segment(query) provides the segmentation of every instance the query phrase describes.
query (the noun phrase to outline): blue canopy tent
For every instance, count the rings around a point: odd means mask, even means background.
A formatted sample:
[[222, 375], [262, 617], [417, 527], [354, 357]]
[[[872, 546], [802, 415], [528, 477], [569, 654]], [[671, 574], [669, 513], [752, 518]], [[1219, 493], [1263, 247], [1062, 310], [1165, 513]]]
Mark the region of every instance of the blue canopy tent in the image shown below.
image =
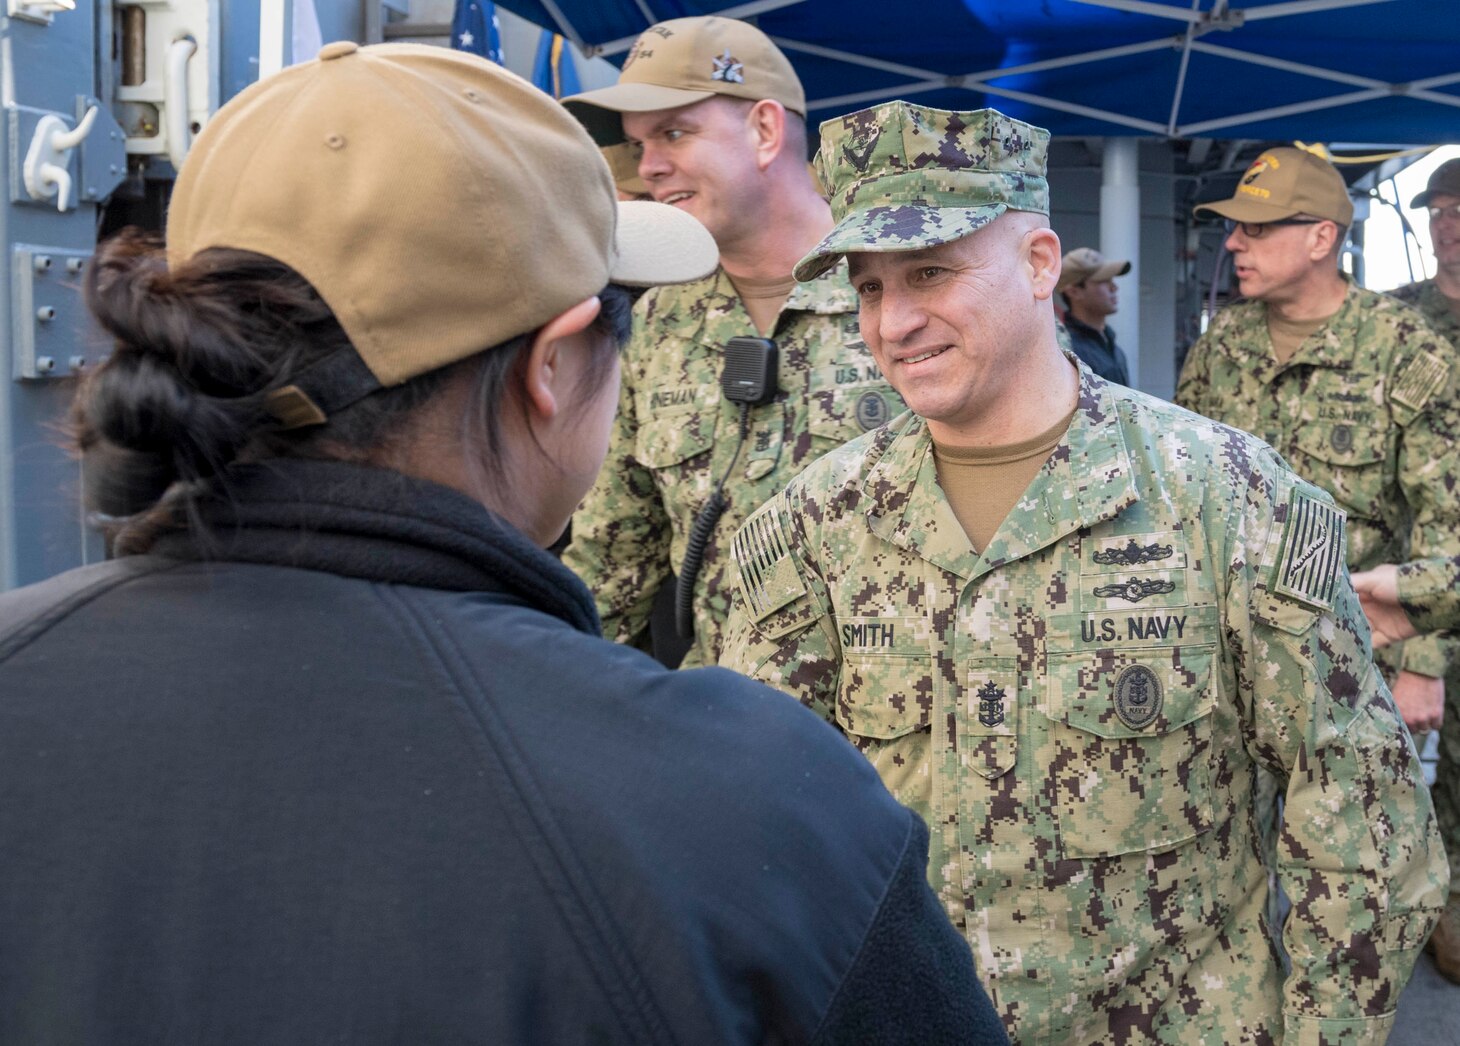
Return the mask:
[[652, 22], [687, 15], [716, 13], [755, 20], [792, 58], [806, 87], [812, 123], [886, 99], [904, 97], [937, 107], [967, 109], [989, 104], [1065, 136], [1120, 135], [1429, 144], [1455, 140], [1460, 123], [1460, 19], [1454, 0], [1249, 0], [1239, 5], [1220, 0], [931, 0], [896, 6], [877, 0], [758, 0], [742, 4], [688, 3], [672, 0], [504, 0], [502, 6], [565, 35], [587, 53], [619, 62], [638, 33]]

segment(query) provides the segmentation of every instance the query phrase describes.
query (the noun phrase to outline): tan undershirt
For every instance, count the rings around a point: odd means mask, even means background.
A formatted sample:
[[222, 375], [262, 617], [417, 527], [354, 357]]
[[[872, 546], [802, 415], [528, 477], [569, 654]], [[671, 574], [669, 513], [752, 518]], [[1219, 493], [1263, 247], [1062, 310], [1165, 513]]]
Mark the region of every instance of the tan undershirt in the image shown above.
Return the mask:
[[1054, 426], [1031, 439], [1008, 445], [974, 448], [933, 445], [938, 480], [955, 515], [977, 552], [982, 553], [1003, 521], [1027, 489], [1066, 431], [1075, 413], [1073, 409]]
[[767, 280], [754, 279], [745, 277], [731, 277], [731, 281], [749, 313], [758, 332], [764, 337], [771, 337], [777, 318], [796, 282], [793, 276], [788, 275], [783, 278]]
[[1267, 328], [1276, 358], [1281, 363], [1287, 363], [1306, 339], [1325, 325], [1330, 317], [1323, 317], [1312, 320], [1294, 321], [1281, 319], [1270, 307], [1267, 311]]

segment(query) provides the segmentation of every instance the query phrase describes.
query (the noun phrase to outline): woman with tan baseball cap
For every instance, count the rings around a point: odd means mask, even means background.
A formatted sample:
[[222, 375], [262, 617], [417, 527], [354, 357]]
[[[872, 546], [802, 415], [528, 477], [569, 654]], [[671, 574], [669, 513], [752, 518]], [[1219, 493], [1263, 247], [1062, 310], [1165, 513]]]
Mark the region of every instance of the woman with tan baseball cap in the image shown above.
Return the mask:
[[590, 592], [543, 548], [560, 532], [601, 461], [617, 396], [617, 346], [626, 336], [627, 285], [695, 279], [715, 267], [715, 244], [690, 217], [653, 203], [616, 205], [609, 169], [581, 126], [549, 97], [485, 61], [434, 47], [328, 45], [317, 58], [248, 88], [210, 121], [180, 172], [163, 247], [135, 233], [102, 248], [89, 276], [88, 297], [115, 350], [80, 389], [73, 418], [90, 500], [123, 555], [0, 598], [0, 1042], [700, 1043], [1004, 1041], [968, 954], [925, 882], [926, 828], [888, 795], [863, 759], [790, 698], [718, 668], [680, 674], [601, 638]]

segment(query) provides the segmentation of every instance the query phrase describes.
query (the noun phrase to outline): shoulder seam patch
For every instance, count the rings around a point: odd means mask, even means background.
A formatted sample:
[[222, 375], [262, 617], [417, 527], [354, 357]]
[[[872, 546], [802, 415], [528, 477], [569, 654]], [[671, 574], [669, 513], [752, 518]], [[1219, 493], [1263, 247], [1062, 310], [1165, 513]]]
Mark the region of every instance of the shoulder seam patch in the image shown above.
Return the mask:
[[1339, 508], [1295, 487], [1289, 499], [1287, 516], [1276, 565], [1272, 577], [1271, 591], [1323, 610], [1331, 610], [1339, 573], [1343, 568], [1346, 546], [1344, 529], [1347, 517]]
[[732, 543], [732, 553], [740, 575], [741, 589], [752, 618], [758, 622], [804, 595], [807, 589], [793, 556], [777, 504], [773, 501], [750, 517], [735, 536]]
[[1392, 400], [1415, 411], [1421, 411], [1431, 395], [1438, 390], [1448, 375], [1449, 363], [1431, 352], [1425, 351], [1414, 358], [1396, 375], [1394, 388], [1391, 393]]

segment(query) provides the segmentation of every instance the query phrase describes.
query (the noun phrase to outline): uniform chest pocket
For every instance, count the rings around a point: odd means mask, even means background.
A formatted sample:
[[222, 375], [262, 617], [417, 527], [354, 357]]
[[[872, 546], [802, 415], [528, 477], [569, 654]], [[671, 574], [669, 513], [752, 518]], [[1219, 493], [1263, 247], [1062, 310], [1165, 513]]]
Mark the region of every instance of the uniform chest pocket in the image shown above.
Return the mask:
[[857, 351], [848, 345], [835, 361], [818, 366], [810, 375], [808, 393], [808, 428], [812, 435], [833, 441], [839, 445], [880, 426], [905, 409], [902, 400], [886, 381], [870, 354], [859, 342]]
[[1055, 801], [1063, 856], [1075, 858], [1099, 858], [1134, 852], [1168, 850], [1208, 830], [1213, 822], [1210, 774], [1212, 715], [1215, 703], [1213, 676], [1214, 646], [1125, 647], [1049, 655]]
[[929, 727], [931, 716], [932, 675], [930, 657], [918, 652], [894, 649], [877, 653], [847, 652], [844, 657], [834, 718], [842, 730], [854, 738], [889, 740]]
[[713, 446], [718, 415], [719, 391], [717, 385], [703, 388], [652, 394], [665, 397], [665, 402], [639, 405], [641, 421], [635, 437], [634, 455], [641, 464], [650, 469], [670, 468], [707, 451]]
[[865, 654], [847, 653], [844, 657], [834, 716], [837, 724], [854, 746], [869, 760], [892, 795], [932, 824], [931, 802], [932, 714], [933, 677], [931, 656], [901, 656], [895, 653]]
[[1340, 505], [1353, 514], [1368, 518], [1376, 518], [1380, 501], [1385, 495], [1384, 469], [1387, 458], [1386, 436], [1382, 427], [1346, 421], [1321, 420], [1304, 424], [1295, 435], [1294, 442], [1301, 456], [1312, 460], [1292, 463], [1300, 474], [1331, 492]]

